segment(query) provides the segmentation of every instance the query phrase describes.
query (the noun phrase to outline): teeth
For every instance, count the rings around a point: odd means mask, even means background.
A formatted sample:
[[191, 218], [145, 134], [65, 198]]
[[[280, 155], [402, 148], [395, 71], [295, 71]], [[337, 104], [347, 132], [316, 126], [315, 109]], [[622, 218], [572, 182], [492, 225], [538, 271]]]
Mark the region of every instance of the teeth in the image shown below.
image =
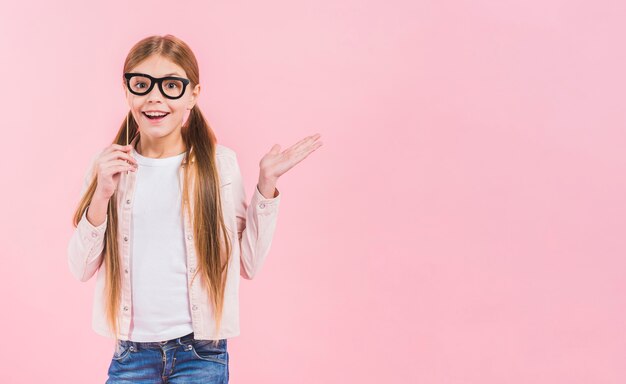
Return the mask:
[[143, 112], [147, 115], [151, 117], [161, 117], [166, 115], [166, 113], [147, 112]]

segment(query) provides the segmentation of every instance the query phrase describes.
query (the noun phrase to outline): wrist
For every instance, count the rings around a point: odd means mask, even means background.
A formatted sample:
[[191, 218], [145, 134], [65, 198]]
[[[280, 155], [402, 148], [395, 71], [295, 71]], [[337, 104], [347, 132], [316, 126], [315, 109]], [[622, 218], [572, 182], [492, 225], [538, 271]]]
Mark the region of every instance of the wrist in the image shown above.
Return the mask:
[[110, 198], [110, 196], [103, 195], [97, 188], [92, 198], [92, 202], [96, 201], [99, 202], [108, 202], [108, 201]]
[[269, 199], [276, 197], [276, 188], [277, 178], [267, 178], [259, 177], [259, 180], [257, 184], [257, 188], [263, 197]]

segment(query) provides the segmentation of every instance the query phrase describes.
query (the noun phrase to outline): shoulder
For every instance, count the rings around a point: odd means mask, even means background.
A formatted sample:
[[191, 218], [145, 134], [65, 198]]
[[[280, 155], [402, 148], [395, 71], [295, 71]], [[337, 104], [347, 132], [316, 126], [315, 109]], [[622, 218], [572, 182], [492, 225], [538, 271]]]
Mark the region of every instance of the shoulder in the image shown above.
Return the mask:
[[217, 143], [219, 144], [216, 144], [216, 156], [221, 157], [237, 158], [236, 157], [236, 152], [231, 148], [222, 144]]
[[239, 167], [237, 157], [235, 150], [227, 146], [220, 144], [216, 144], [216, 158], [220, 174], [227, 180], [233, 177], [232, 176], [237, 174]]

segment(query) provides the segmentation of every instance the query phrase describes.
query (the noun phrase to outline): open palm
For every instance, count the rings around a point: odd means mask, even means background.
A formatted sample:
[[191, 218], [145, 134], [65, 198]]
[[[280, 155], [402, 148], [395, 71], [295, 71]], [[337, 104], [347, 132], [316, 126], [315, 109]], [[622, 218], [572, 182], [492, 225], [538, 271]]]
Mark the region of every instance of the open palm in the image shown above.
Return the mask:
[[260, 162], [260, 172], [264, 178], [276, 180], [283, 174], [307, 157], [311, 153], [317, 149], [323, 144], [319, 139], [321, 136], [319, 133], [303, 139], [281, 152], [280, 145], [275, 144], [268, 153], [264, 155]]

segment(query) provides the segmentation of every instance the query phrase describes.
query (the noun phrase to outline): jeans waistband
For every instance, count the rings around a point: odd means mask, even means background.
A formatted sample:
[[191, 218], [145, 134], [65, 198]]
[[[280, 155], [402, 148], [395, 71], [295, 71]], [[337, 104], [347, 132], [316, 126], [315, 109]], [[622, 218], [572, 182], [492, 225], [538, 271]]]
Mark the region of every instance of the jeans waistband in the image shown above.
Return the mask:
[[119, 340], [120, 344], [124, 346], [133, 346], [135, 350], [142, 348], [143, 349], [158, 349], [166, 347], [173, 346], [184, 345], [192, 343], [194, 339], [194, 333], [192, 332], [188, 334], [180, 337], [158, 342], [138, 342], [130, 340]]

